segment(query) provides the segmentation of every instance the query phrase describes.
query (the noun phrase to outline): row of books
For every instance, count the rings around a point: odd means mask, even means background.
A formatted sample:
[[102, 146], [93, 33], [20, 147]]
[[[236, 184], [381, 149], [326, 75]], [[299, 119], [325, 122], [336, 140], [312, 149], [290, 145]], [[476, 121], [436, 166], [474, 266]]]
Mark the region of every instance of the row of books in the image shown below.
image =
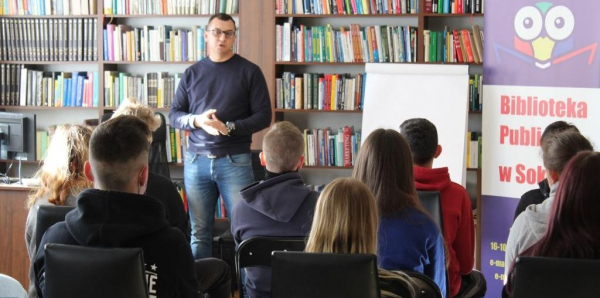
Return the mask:
[[97, 13], [97, 0], [0, 0], [0, 15], [4, 14], [9, 15], [36, 15], [40, 16], [47, 15], [93, 15]]
[[180, 15], [211, 14], [220, 13], [235, 14], [239, 12], [239, 0], [104, 0], [103, 7], [104, 14], [127, 15], [144, 15], [148, 14], [159, 15]]
[[483, 75], [479, 74], [470, 77], [469, 82], [469, 111], [482, 111], [483, 106], [482, 103], [483, 95], [482, 97], [483, 87]]
[[106, 29], [103, 30], [104, 58], [105, 61], [199, 61], [208, 56], [208, 49], [204, 38], [205, 28], [203, 27], [194, 26], [190, 29], [173, 29], [172, 26], [145, 26], [142, 28], [136, 28], [126, 25], [107, 24]]
[[353, 77], [349, 74], [332, 74], [312, 73], [296, 74], [289, 72], [284, 72], [281, 78], [276, 78], [276, 108], [281, 109], [306, 109], [329, 110], [362, 110], [364, 98], [364, 91], [366, 79], [366, 74], [358, 74]]
[[480, 132], [471, 132], [467, 132], [466, 156], [466, 164], [467, 168], [481, 168], [482, 148], [482, 136]]
[[1, 95], [0, 100], [0, 105], [5, 106], [37, 106], [60, 107], [98, 107], [98, 72], [60, 72], [42, 71], [26, 68], [22, 65], [0, 64], [0, 91]]
[[336, 14], [345, 15], [372, 14], [414, 14], [419, 12], [419, 0], [276, 0], [276, 14], [318, 14], [325, 15]]
[[380, 25], [363, 27], [357, 24], [350, 25], [350, 31], [343, 26], [338, 30], [329, 25], [325, 26], [313, 26], [309, 27], [302, 25], [291, 27], [291, 23], [285, 23], [281, 25], [276, 25], [276, 61], [320, 62], [415, 62], [417, 58], [417, 28], [409, 26], [396, 26]]
[[128, 73], [113, 71], [104, 71], [104, 106], [118, 108], [125, 98], [133, 97], [137, 99], [141, 102], [153, 108], [167, 108], [171, 106], [182, 74], [177, 73], [170, 75], [165, 72], [157, 72], [147, 73], [143, 75], [132, 75]]
[[185, 130], [182, 130], [172, 127], [168, 123], [166, 131], [167, 133], [166, 140], [166, 153], [168, 162], [177, 163], [183, 163], [185, 154], [187, 150], [187, 146], [190, 132]]
[[456, 14], [483, 13], [485, 0], [424, 0], [424, 13], [429, 13], [450, 14], [448, 13]]
[[361, 140], [361, 130], [355, 130], [350, 126], [346, 126], [337, 130], [332, 130], [328, 128], [322, 129], [304, 129], [304, 133], [305, 149], [304, 153], [305, 159], [304, 166], [327, 166], [350, 167], [354, 165], [356, 157], [360, 148]]
[[483, 34], [478, 25], [473, 25], [471, 32], [467, 29], [457, 30], [450, 30], [446, 27], [444, 31], [439, 31], [424, 30], [424, 48], [425, 54], [424, 58], [425, 62], [438, 62], [483, 63]]
[[1, 21], [0, 40], [0, 59], [16, 61], [93, 61], [97, 60], [97, 48], [96, 44], [97, 18], [59, 19], [3, 19]]

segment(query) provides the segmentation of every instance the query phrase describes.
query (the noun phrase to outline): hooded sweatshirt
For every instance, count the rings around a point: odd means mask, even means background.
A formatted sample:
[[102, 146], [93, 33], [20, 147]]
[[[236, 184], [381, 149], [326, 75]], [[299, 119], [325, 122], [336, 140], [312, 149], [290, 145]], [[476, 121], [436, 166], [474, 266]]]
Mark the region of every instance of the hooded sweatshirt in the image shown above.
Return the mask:
[[[318, 197], [318, 193], [304, 186], [301, 176], [296, 172], [291, 172], [263, 181], [255, 183], [247, 187], [240, 192], [242, 199], [233, 207], [232, 228], [232, 233], [238, 246], [244, 240], [254, 236], [307, 236], [311, 228], [314, 211]], [[253, 267], [255, 268], [246, 268], [246, 291], [253, 297], [271, 297], [270, 291], [271, 287], [271, 269]]]
[[550, 188], [550, 194], [548, 198], [540, 204], [536, 205], [529, 205], [515, 220], [510, 230], [507, 242], [505, 257], [505, 283], [511, 268], [517, 256], [536, 243], [543, 237], [547, 229], [548, 221], [558, 186], [558, 182], [555, 182]]
[[[56, 224], [48, 229], [39, 245], [43, 248], [46, 243], [53, 243], [97, 247], [139, 247], [143, 249], [146, 274], [150, 296], [161, 298], [170, 297], [199, 297], [194, 262], [189, 245], [180, 230], [170, 227], [166, 219], [163, 206], [157, 199], [148, 196], [114, 191], [108, 191], [93, 189], [88, 189], [79, 194], [77, 201], [77, 208], [67, 214], [65, 221]], [[44, 250], [40, 249], [37, 253], [35, 264], [36, 284], [39, 296], [43, 297], [45, 287], [44, 278], [45, 267], [44, 256]]]
[[448, 278], [450, 290], [450, 296], [453, 297], [459, 292], [461, 284], [461, 275], [466, 275], [470, 273], [473, 267], [474, 259], [474, 226], [471, 202], [465, 189], [461, 185], [451, 182], [447, 167], [433, 169], [415, 166], [414, 168], [415, 184], [417, 190], [430, 191], [440, 191], [444, 229], [443, 234], [447, 244], [449, 264], [448, 267]]

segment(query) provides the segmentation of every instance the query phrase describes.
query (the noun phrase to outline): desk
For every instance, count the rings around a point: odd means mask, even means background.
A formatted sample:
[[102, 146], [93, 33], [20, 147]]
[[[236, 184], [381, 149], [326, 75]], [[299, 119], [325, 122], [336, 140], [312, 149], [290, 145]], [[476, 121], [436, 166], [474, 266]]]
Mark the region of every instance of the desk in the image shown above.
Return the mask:
[[29, 259], [25, 244], [25, 227], [28, 211], [26, 204], [28, 195], [32, 189], [31, 187], [12, 185], [4, 185], [0, 184], [0, 273], [8, 275], [19, 281], [26, 290], [28, 287], [28, 281]]

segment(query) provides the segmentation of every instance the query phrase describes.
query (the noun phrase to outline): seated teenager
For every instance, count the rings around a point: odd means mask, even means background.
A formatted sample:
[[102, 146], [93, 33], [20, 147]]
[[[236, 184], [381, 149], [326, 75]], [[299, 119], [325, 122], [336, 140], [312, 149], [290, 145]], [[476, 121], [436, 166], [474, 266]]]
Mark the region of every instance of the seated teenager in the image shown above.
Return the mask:
[[84, 165], [88, 160], [88, 150], [89, 142], [92, 131], [87, 127], [76, 125], [60, 125], [55, 130], [46, 153], [43, 158], [43, 164], [34, 176], [40, 181], [40, 186], [30, 194], [27, 204], [29, 208], [25, 231], [25, 240], [30, 261], [29, 276], [29, 297], [34, 298], [38, 296], [35, 287], [35, 278], [33, 265], [37, 250], [36, 243], [37, 205], [76, 206], [76, 196], [82, 191], [93, 185], [84, 175]]
[[[312, 227], [305, 252], [324, 253], [342, 253], [377, 254], [377, 239], [378, 219], [376, 202], [370, 190], [358, 180], [350, 178], [338, 178], [325, 187], [318, 200]], [[380, 288], [382, 297], [397, 297], [408, 298], [417, 296], [410, 277], [401, 272], [379, 269]]]
[[410, 270], [422, 273], [430, 277], [438, 286], [444, 295], [446, 291], [446, 275], [444, 241], [440, 230], [420, 204], [414, 183], [412, 158], [410, 149], [405, 139], [396, 131], [388, 129], [377, 129], [368, 136], [361, 147], [358, 155], [353, 173], [353, 177], [365, 183], [372, 192], [376, 200], [380, 218], [380, 222], [378, 234], [378, 261], [381, 268], [389, 270]]
[[442, 152], [442, 147], [438, 142], [438, 136], [436, 126], [426, 119], [414, 118], [403, 122], [400, 127], [401, 133], [408, 143], [411, 151], [414, 164], [414, 176], [416, 189], [426, 191], [439, 191], [441, 198], [441, 206], [443, 218], [444, 236], [448, 253], [448, 278], [451, 298], [461, 294], [473, 285], [479, 283], [472, 280], [484, 280], [483, 275], [477, 272], [471, 276], [474, 262], [474, 225], [471, 202], [469, 197], [464, 187], [451, 181], [447, 167], [433, 168], [433, 162]]
[[[562, 172], [560, 185], [559, 185], [550, 210], [547, 228], [541, 239], [532, 246], [517, 255], [519, 256], [531, 256], [578, 259], [600, 259], [600, 217], [597, 212], [600, 208], [600, 174], [600, 153], [587, 151], [578, 154], [570, 160]], [[512, 297], [514, 281], [514, 262], [505, 264], [510, 268], [508, 282], [503, 293], [503, 297]]]
[[[318, 194], [305, 186], [303, 180], [298, 171], [302, 167], [304, 160], [303, 154], [304, 148], [304, 142], [302, 134], [292, 123], [285, 121], [275, 123], [263, 139], [263, 146], [262, 159], [266, 168], [266, 180], [252, 184], [241, 190], [240, 194], [242, 198], [233, 208], [231, 223], [232, 233], [237, 245], [249, 238], [255, 236], [307, 236], [311, 228], [312, 218]], [[271, 270], [266, 268], [246, 268], [245, 288], [250, 297], [270, 297], [271, 281]]]
[[[550, 193], [550, 187], [546, 178], [538, 183], [538, 188], [528, 191], [522, 195], [518, 203], [515, 213], [513, 221], [530, 205], [540, 204], [549, 197]], [[568, 123], [564, 121], [556, 121], [547, 126], [541, 136], [540, 144], [543, 143], [546, 138], [551, 135], [562, 132], [567, 131], [579, 132], [576, 126]]]
[[[48, 229], [41, 241], [40, 248], [49, 243], [101, 247], [139, 247], [143, 249], [146, 271], [156, 276], [156, 282], [149, 284], [149, 294], [160, 298], [171, 297], [199, 297], [199, 285], [196, 276], [196, 268], [189, 244], [180, 230], [170, 227], [166, 219], [163, 206], [157, 199], [144, 195], [147, 186], [148, 168], [148, 153], [151, 131], [145, 122], [134, 116], [121, 116], [103, 123], [93, 131], [90, 141], [89, 161], [85, 163], [84, 170], [85, 175], [94, 185], [94, 189], [85, 190], [78, 195], [76, 209], [67, 214], [65, 221], [56, 224]], [[45, 273], [44, 250], [39, 248], [34, 265], [38, 294], [43, 298]], [[206, 272], [207, 276], [213, 272]]]
[[[181, 196], [175, 187], [172, 181], [166, 177], [149, 171], [148, 176], [148, 183], [146, 191], [146, 195], [156, 198], [162, 203], [165, 209], [167, 220], [171, 226], [177, 228], [182, 231], [188, 241], [191, 239], [189, 219], [184, 207]], [[150, 107], [140, 104], [135, 98], [127, 98], [121, 103], [119, 107], [112, 116], [112, 118], [118, 117], [124, 115], [130, 115], [135, 116], [147, 123], [152, 132], [156, 131], [161, 124], [160, 118], [156, 116]]]
[[513, 263], [517, 256], [540, 240], [546, 232], [548, 225], [548, 221], [555, 198], [556, 193], [560, 183], [559, 182], [563, 170], [570, 159], [582, 151], [591, 151], [594, 149], [586, 137], [577, 132], [569, 131], [560, 133], [556, 133], [545, 138], [542, 144], [542, 157], [544, 165], [546, 169], [546, 177], [550, 186], [550, 197], [540, 204], [528, 206], [524, 212], [520, 214], [514, 222], [509, 233], [505, 255], [505, 283], [510, 269], [509, 265]]

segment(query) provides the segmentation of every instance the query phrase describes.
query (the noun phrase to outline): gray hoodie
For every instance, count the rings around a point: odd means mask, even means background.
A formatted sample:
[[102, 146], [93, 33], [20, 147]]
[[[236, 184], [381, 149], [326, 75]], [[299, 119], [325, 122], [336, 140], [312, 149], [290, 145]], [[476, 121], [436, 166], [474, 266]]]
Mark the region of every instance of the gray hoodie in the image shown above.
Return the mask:
[[549, 214], [550, 214], [558, 185], [558, 181], [551, 185], [549, 197], [545, 201], [540, 204], [534, 205], [529, 205], [515, 220], [511, 228], [507, 242], [507, 246], [505, 256], [505, 265], [504, 269], [505, 277], [504, 282], [506, 283], [511, 267], [517, 256], [540, 240], [547, 230]]

